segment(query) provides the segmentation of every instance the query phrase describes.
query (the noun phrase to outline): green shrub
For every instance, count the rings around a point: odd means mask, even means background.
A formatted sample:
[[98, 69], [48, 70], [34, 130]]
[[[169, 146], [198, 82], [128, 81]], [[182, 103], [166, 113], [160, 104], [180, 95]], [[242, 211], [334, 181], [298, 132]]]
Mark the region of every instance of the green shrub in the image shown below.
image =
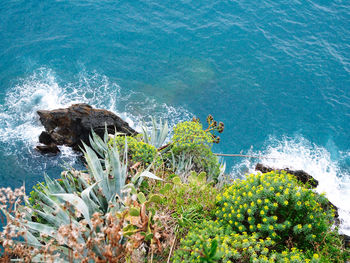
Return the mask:
[[[184, 156], [188, 159], [191, 158], [194, 166], [194, 170], [198, 172], [205, 171], [211, 178], [216, 179], [220, 172], [220, 164], [218, 160], [217, 156], [215, 156], [211, 150], [213, 143], [213, 137], [210, 132], [204, 131], [201, 123], [194, 121], [188, 121], [177, 124], [173, 131], [175, 132], [172, 138], [172, 143], [171, 150], [175, 157]], [[169, 160], [171, 158], [168, 156]]]
[[[273, 250], [275, 243], [271, 238], [260, 239], [258, 234], [249, 235], [245, 232], [241, 233], [235, 233], [230, 225], [223, 226], [218, 221], [204, 221], [201, 223], [197, 224], [191, 228], [186, 238], [180, 240], [180, 248], [174, 252], [173, 263], [182, 262], [223, 262], [227, 263], [240, 262], [296, 262], [300, 263], [309, 262], [318, 262], [319, 255], [315, 254], [312, 260], [307, 260], [301, 250], [294, 248], [277, 252]], [[217, 249], [216, 247], [213, 242], [217, 242]]]
[[176, 222], [179, 227], [179, 231], [181, 234], [188, 231], [186, 230], [195, 223], [203, 220], [204, 219], [209, 219], [212, 211], [215, 207], [215, 198], [217, 194], [217, 190], [211, 183], [207, 183], [206, 175], [204, 171], [199, 174], [195, 172], [191, 172], [191, 174], [188, 178], [188, 183], [183, 183], [178, 176], [174, 176], [171, 183], [166, 183], [159, 191], [163, 197], [163, 205], [172, 212], [172, 217], [175, 218]]
[[175, 126], [174, 130], [174, 134], [172, 139], [174, 147], [175, 147], [180, 150], [184, 150], [185, 149], [187, 150], [197, 146], [198, 145], [203, 144], [210, 147], [213, 142], [213, 140], [210, 134], [204, 131], [202, 126], [203, 125], [198, 122], [192, 121], [186, 121], [180, 123]]
[[231, 185], [226, 188], [217, 197], [215, 216], [213, 220], [204, 220], [191, 227], [186, 238], [181, 240], [179, 249], [174, 254], [174, 262], [320, 262], [346, 262], [349, 258], [349, 251], [345, 249], [336, 230], [332, 230], [332, 224], [334, 220], [334, 211], [326, 208], [329, 202], [323, 195], [319, 195], [301, 185], [295, 177], [283, 171], [278, 173], [274, 171], [266, 174], [250, 175], [244, 180], [237, 180]]
[[[137, 139], [133, 137], [127, 136], [126, 139], [127, 139], [128, 149], [128, 155], [131, 160], [132, 163], [135, 163], [140, 162], [146, 166], [152, 163], [157, 156], [157, 149], [152, 145], [146, 143], [142, 141], [138, 141]], [[114, 140], [118, 148], [120, 153], [123, 153], [124, 151], [125, 140], [125, 136], [116, 136], [114, 139], [110, 140], [109, 144], [113, 144], [113, 140]]]
[[330, 229], [332, 220], [335, 217], [332, 211], [323, 209], [329, 201], [324, 196], [314, 193], [313, 191], [300, 186], [295, 177], [284, 172], [272, 172], [264, 174], [250, 175], [244, 180], [237, 180], [222, 193], [217, 198], [217, 202], [218, 208], [216, 212], [217, 219], [221, 224], [230, 225], [236, 231], [240, 233], [245, 232], [252, 234], [258, 232], [261, 238], [265, 238], [270, 237], [280, 244], [281, 248], [285, 246], [291, 247], [295, 246], [301, 249], [308, 249], [313, 248], [313, 245], [320, 242], [324, 239], [325, 233]]
[[[41, 208], [40, 204], [38, 202], [39, 196], [38, 192], [43, 192], [44, 188], [48, 188], [46, 187], [44, 182], [40, 183], [37, 183], [37, 184], [33, 186], [33, 190], [29, 193], [28, 201], [31, 206], [35, 209], [37, 210]], [[37, 212], [33, 212], [32, 216], [35, 220], [37, 222], [46, 224], [44, 223], [48, 222], [43, 218], [40, 216], [39, 216]]]

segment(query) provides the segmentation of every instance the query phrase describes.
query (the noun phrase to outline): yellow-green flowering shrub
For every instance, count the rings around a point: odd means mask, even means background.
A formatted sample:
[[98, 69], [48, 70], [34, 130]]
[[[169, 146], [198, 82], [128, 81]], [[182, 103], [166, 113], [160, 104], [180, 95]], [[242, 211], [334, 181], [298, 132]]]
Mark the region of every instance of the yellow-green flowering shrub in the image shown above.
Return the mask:
[[[229, 224], [224, 226], [217, 221], [205, 221], [192, 227], [186, 237], [180, 241], [180, 248], [174, 252], [173, 263], [184, 262], [223, 262], [227, 263], [240, 262], [291, 262], [296, 263], [313, 262], [319, 262], [318, 255], [311, 259], [307, 259], [301, 251], [295, 248], [282, 250], [282, 252], [277, 252], [273, 250], [275, 243], [272, 239], [268, 237], [264, 239], [259, 237], [258, 233], [254, 233], [250, 235], [246, 232], [236, 233]], [[213, 241], [217, 242], [217, 248], [207, 253], [205, 248], [213, 248]]]
[[237, 180], [231, 185], [226, 187], [217, 197], [215, 216], [213, 220], [203, 221], [192, 227], [187, 236], [181, 240], [180, 246], [174, 255], [174, 262], [340, 262], [345, 262], [349, 257], [349, 253], [342, 244], [338, 233], [331, 228], [334, 217], [334, 211], [328, 209], [328, 200], [323, 196], [317, 194], [301, 185], [295, 177], [285, 172], [271, 172], [266, 174], [250, 175], [244, 180]]
[[173, 131], [174, 133], [172, 140], [171, 151], [175, 156], [179, 156], [184, 154], [193, 160], [194, 168], [197, 172], [205, 171], [210, 177], [216, 179], [220, 172], [220, 165], [217, 158], [211, 150], [213, 143], [214, 138], [211, 133], [204, 130], [201, 123], [194, 121], [186, 121], [180, 123], [176, 125]]
[[179, 148], [179, 149], [184, 148], [188, 149], [192, 147], [203, 144], [210, 147], [213, 142], [212, 136], [208, 133], [204, 131], [201, 123], [194, 121], [186, 121], [180, 123], [175, 126], [174, 130], [174, 134], [172, 139], [174, 147]]
[[[157, 158], [157, 149], [152, 145], [146, 143], [142, 141], [138, 141], [135, 137], [127, 136], [128, 153], [129, 157], [133, 163], [140, 162], [144, 164], [144, 165], [148, 165], [153, 162], [154, 159]], [[110, 145], [113, 145], [113, 140], [114, 140], [117, 147], [120, 153], [123, 153], [124, 151], [125, 140], [125, 136], [117, 136], [109, 142]]]
[[288, 174], [285, 172], [273, 172], [264, 174], [250, 175], [244, 180], [237, 180], [222, 193], [217, 196], [217, 209], [216, 213], [217, 219], [221, 224], [230, 225], [234, 231], [241, 233], [246, 232], [250, 234], [258, 232], [261, 238], [265, 238], [269, 237], [276, 241], [280, 247], [287, 246], [295, 246], [301, 249], [310, 249], [315, 244], [322, 242], [326, 233], [330, 228], [332, 220], [334, 217], [333, 211], [324, 209], [328, 201], [325, 197], [301, 186], [293, 175]]

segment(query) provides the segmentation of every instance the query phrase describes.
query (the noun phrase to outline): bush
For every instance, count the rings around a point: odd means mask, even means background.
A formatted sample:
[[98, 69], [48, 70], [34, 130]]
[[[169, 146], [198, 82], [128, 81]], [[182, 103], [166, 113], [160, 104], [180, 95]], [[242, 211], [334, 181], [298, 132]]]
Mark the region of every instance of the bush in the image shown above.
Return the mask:
[[188, 183], [183, 183], [177, 175], [172, 178], [172, 183], [166, 183], [159, 191], [163, 197], [163, 206], [170, 211], [178, 226], [180, 234], [186, 233], [189, 227], [194, 225], [196, 222], [200, 222], [204, 219], [210, 219], [210, 215], [213, 209], [215, 209], [215, 198], [217, 194], [217, 190], [211, 183], [207, 183], [206, 175], [205, 171], [198, 174], [195, 172], [191, 172], [191, 174], [188, 178]]
[[[239, 262], [297, 262], [318, 262], [318, 254], [311, 260], [306, 259], [302, 252], [296, 248], [286, 249], [281, 252], [277, 252], [272, 249], [275, 243], [271, 238], [261, 239], [257, 234], [249, 235], [245, 232], [241, 233], [235, 233], [230, 225], [224, 226], [216, 221], [205, 221], [192, 227], [186, 238], [180, 241], [180, 248], [174, 253], [173, 262], [224, 262], [228, 263]], [[215, 249], [215, 243], [217, 243], [217, 247]]]
[[320, 242], [324, 239], [325, 233], [329, 230], [334, 215], [332, 211], [323, 209], [329, 201], [324, 196], [314, 193], [313, 191], [300, 186], [295, 177], [283, 171], [281, 172], [272, 172], [261, 175], [250, 175], [244, 180], [237, 180], [220, 195], [217, 196], [218, 207], [216, 215], [220, 223], [231, 225], [234, 230], [240, 233], [245, 231], [249, 234], [258, 232], [261, 238], [265, 238], [270, 237], [280, 244], [280, 248], [285, 246], [292, 247], [296, 246], [301, 249], [312, 249], [313, 245]]
[[[186, 160], [192, 158], [193, 168], [196, 172], [206, 172], [211, 178], [216, 179], [220, 172], [220, 165], [218, 159], [211, 150], [214, 141], [213, 137], [211, 133], [203, 130], [202, 124], [196, 121], [188, 121], [177, 124], [174, 130], [174, 134], [172, 138], [172, 143], [171, 150], [175, 157], [185, 156]], [[170, 156], [167, 157], [170, 159]]]
[[[152, 145], [146, 143], [142, 141], [138, 141], [137, 139], [133, 137], [127, 136], [126, 139], [127, 139], [128, 149], [128, 155], [131, 160], [132, 163], [135, 163], [140, 162], [146, 166], [147, 166], [152, 163], [157, 156], [157, 149]], [[113, 140], [115, 141], [116, 145], [119, 150], [120, 154], [124, 152], [125, 138], [125, 136], [117, 136], [109, 142], [109, 144], [113, 144]]]
[[294, 176], [286, 173], [274, 171], [266, 174], [250, 175], [244, 180], [237, 180], [225, 189], [217, 197], [215, 216], [213, 220], [204, 220], [192, 227], [185, 238], [180, 241], [180, 248], [174, 253], [174, 262], [345, 262], [349, 257], [349, 251], [345, 249], [337, 232], [331, 229], [334, 218], [334, 211], [326, 208], [329, 202], [323, 195], [319, 195], [301, 185]]

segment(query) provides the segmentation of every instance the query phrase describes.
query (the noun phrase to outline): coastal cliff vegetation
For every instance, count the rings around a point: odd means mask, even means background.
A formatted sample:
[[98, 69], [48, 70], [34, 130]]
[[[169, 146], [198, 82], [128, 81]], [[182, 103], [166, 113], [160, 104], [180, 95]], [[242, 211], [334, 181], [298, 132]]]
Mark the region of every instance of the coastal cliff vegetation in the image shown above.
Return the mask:
[[79, 171], [68, 167], [57, 180], [44, 175], [44, 182], [37, 183], [27, 197], [24, 189], [0, 189], [0, 203], [3, 219], [3, 229], [0, 236], [2, 256], [0, 262], [133, 262], [227, 262], [347, 262], [350, 254], [337, 230], [334, 210], [325, 196], [317, 193], [307, 184], [303, 184], [292, 175], [284, 171], [273, 171], [266, 173], [251, 174], [240, 180], [232, 180], [225, 172], [225, 165], [212, 151], [213, 144], [220, 142], [219, 134], [224, 131], [224, 124], [215, 120], [210, 114], [204, 124], [197, 119], [176, 124], [170, 136], [167, 122], [153, 120], [151, 129], [143, 128], [143, 132], [132, 137], [121, 134], [109, 135], [107, 130], [102, 138], [92, 131], [89, 146], [84, 144], [82, 149], [87, 170]]

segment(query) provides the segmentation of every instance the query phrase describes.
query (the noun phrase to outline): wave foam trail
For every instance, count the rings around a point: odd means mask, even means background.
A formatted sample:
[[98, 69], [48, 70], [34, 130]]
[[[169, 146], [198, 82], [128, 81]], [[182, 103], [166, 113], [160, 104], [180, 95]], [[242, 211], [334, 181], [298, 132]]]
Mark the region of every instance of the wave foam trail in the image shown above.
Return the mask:
[[[124, 90], [117, 84], [110, 81], [108, 77], [95, 72], [89, 73], [82, 71], [70, 82], [61, 81], [52, 70], [45, 68], [40, 68], [34, 72], [31, 76], [17, 81], [18, 84], [8, 90], [6, 94], [4, 105], [0, 105], [0, 146], [6, 146], [6, 155], [12, 155], [16, 154], [23, 155], [24, 152], [30, 153], [29, 159], [37, 157], [41, 158], [32, 150], [38, 142], [38, 137], [43, 129], [36, 111], [42, 109], [53, 110], [51, 109], [66, 107], [75, 103], [87, 103], [95, 107], [107, 109], [117, 114], [127, 121], [132, 127], [138, 130], [141, 127], [138, 125], [145, 116], [153, 116], [160, 117], [171, 120], [175, 122], [188, 118], [189, 114], [187, 111], [181, 108], [175, 108], [164, 104], [160, 104], [142, 94]], [[75, 154], [71, 151], [65, 150], [61, 152], [61, 157], [71, 157]]]
[[[263, 164], [277, 169], [285, 168], [289, 168], [293, 170], [304, 170], [318, 180], [319, 184], [316, 190], [319, 193], [326, 193], [327, 198], [336, 206], [339, 208], [339, 216], [341, 221], [340, 232], [350, 235], [350, 175], [348, 171], [341, 168], [344, 161], [349, 158], [349, 153], [340, 153], [339, 159], [332, 160], [330, 152], [323, 148], [311, 143], [302, 137], [296, 138], [285, 138], [278, 140], [274, 138], [270, 138], [264, 150], [257, 153], [250, 149], [249, 155], [256, 155], [265, 156], [259, 161]], [[232, 175], [243, 173], [240, 171], [248, 171], [251, 173], [257, 173], [254, 169], [257, 162], [256, 160], [247, 159], [233, 167]]]

